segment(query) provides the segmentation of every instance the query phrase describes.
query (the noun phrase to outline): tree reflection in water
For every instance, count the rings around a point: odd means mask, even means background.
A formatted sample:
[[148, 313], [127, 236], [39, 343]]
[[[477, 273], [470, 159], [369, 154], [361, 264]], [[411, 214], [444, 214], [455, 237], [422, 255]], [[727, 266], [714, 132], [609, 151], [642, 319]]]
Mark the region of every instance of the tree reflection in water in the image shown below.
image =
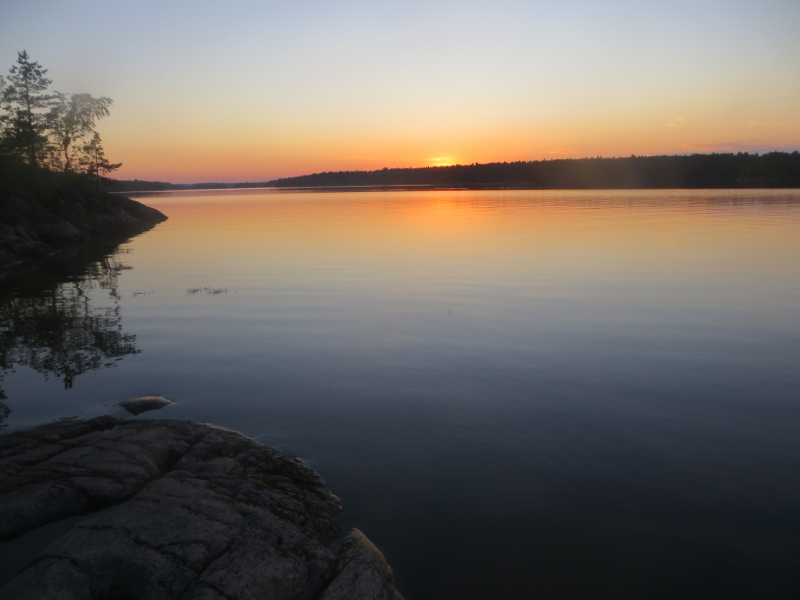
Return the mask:
[[[104, 255], [98, 260], [90, 261], [77, 259], [68, 263], [61, 261], [9, 284], [3, 283], [3, 290], [0, 294], [0, 380], [18, 366], [26, 366], [43, 373], [46, 379], [52, 376], [63, 380], [65, 389], [72, 388], [77, 376], [92, 370], [116, 366], [111, 360], [138, 353], [135, 336], [122, 331], [120, 299], [117, 289], [119, 274], [130, 268], [119, 261], [118, 252]], [[10, 410], [2, 401], [8, 398], [0, 387], [0, 425], [8, 417]]]

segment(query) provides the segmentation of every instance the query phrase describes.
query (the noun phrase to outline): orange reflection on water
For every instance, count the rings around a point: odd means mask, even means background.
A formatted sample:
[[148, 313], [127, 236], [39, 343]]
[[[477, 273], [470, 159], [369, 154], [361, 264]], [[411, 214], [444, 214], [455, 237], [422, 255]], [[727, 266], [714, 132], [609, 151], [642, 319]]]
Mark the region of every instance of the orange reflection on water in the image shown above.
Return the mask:
[[[758, 287], [769, 280], [779, 286], [800, 256], [798, 229], [798, 191], [514, 191], [280, 192], [247, 190], [236, 193], [200, 192], [145, 197], [143, 201], [165, 212], [171, 219], [137, 242], [138, 261], [185, 266], [184, 270], [203, 269], [210, 275], [193, 274], [190, 286], [213, 275], [217, 285], [237, 285], [227, 280], [246, 272], [253, 281], [314, 280], [367, 281], [425, 289], [445, 279], [465, 285], [529, 286], [532, 282], [562, 290], [576, 285], [584, 289], [599, 280], [605, 285], [657, 283], [675, 290], [699, 288], [713, 278], [715, 286], [728, 285], [757, 295]], [[750, 277], [752, 286], [742, 286], [742, 277]]]

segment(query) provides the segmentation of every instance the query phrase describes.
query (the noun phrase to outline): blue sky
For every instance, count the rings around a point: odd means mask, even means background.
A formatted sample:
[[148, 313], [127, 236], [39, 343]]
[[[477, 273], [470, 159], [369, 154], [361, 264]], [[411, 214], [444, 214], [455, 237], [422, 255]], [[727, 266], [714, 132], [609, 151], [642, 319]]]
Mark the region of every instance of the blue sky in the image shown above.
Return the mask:
[[0, 11], [0, 54], [10, 66], [20, 48], [49, 68], [56, 90], [111, 96], [116, 106], [101, 128], [111, 158], [124, 162], [122, 176], [188, 181], [226, 176], [232, 180], [259, 180], [311, 171], [569, 156], [679, 153], [691, 151], [793, 149], [800, 146], [800, 4], [796, 1], [730, 2], [397, 2], [122, 2], [32, 0], [5, 4]]

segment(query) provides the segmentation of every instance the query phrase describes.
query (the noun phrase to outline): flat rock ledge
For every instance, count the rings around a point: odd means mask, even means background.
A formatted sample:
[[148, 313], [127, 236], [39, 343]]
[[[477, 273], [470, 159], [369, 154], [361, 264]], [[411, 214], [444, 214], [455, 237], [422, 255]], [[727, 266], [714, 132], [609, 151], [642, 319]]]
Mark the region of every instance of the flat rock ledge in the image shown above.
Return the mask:
[[101, 417], [85, 421], [67, 421], [0, 437], [0, 540], [9, 540], [47, 523], [87, 513], [87, 517], [54, 541], [0, 591], [3, 600], [153, 600], [180, 599], [402, 600], [384, 557], [360, 531], [353, 530], [345, 537], [337, 557], [328, 547], [343, 533], [333, 517], [340, 510], [339, 499], [326, 489], [318, 473], [298, 460], [285, 459], [274, 450], [238, 433], [205, 424], [173, 420], [128, 421], [112, 417]]

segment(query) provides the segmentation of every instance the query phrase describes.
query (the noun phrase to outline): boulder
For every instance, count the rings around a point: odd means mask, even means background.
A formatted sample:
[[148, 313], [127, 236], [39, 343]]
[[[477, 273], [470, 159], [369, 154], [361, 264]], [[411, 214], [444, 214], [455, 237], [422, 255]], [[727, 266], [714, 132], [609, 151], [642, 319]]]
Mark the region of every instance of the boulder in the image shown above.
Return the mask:
[[0, 437], [0, 539], [9, 539], [48, 522], [95, 511], [49, 545], [0, 592], [3, 599], [88, 600], [99, 598], [152, 599], [251, 599], [302, 600], [348, 598], [355, 600], [399, 599], [390, 570], [379, 551], [359, 532], [353, 531], [342, 544], [338, 559], [328, 547], [342, 534], [333, 517], [340, 510], [339, 499], [326, 489], [320, 475], [300, 461], [283, 458], [277, 451], [233, 431], [194, 422], [166, 420], [127, 421], [109, 416], [85, 421], [69, 421]]

